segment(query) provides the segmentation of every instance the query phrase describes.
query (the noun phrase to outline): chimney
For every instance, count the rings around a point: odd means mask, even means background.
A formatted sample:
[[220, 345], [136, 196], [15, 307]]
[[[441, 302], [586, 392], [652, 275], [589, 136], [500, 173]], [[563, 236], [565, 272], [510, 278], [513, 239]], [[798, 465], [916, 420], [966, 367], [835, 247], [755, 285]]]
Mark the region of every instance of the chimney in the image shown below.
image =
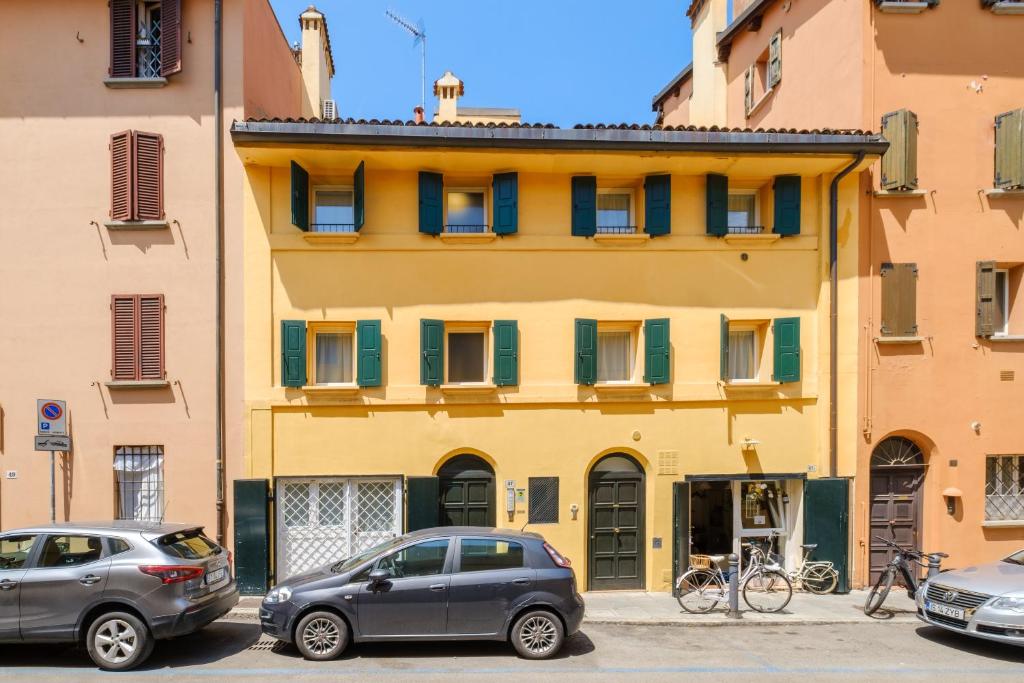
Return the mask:
[[697, 126], [725, 126], [727, 122], [726, 101], [726, 63], [718, 61], [717, 34], [726, 28], [728, 0], [692, 0], [686, 15], [692, 20], [693, 69], [692, 74], [693, 91], [690, 106], [690, 123]]
[[301, 69], [303, 86], [302, 109], [302, 116], [308, 118], [319, 118], [323, 116], [323, 102], [331, 99], [331, 88], [330, 81], [334, 74], [334, 67], [328, 30], [325, 17], [311, 4], [300, 16], [301, 38]]
[[414, 110], [414, 119], [415, 123], [419, 124], [424, 122], [424, 108], [420, 106], [415, 106], [413, 112]]
[[464, 83], [449, 71], [445, 71], [444, 75], [434, 83], [434, 93], [438, 98], [438, 109], [434, 116], [434, 122], [440, 122], [446, 121], [453, 122], [457, 121], [457, 99], [464, 94]]

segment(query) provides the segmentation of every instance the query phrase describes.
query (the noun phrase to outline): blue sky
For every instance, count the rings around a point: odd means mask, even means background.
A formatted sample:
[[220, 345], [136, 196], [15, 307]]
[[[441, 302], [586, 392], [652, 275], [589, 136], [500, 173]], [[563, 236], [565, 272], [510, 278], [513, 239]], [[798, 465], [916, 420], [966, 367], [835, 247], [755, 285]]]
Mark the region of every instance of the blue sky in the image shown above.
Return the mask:
[[[413, 39], [384, 16], [388, 7], [414, 22], [423, 19], [427, 35], [427, 111], [435, 110], [431, 84], [448, 68], [466, 83], [465, 106], [518, 107], [525, 121], [568, 126], [575, 123], [652, 122], [651, 97], [690, 61], [689, 25], [683, 0], [398, 0], [314, 0], [317, 7], [327, 15], [336, 67], [332, 90], [342, 117], [410, 119], [420, 96], [419, 48], [413, 48]], [[299, 39], [298, 16], [312, 0], [270, 0], [290, 42]]]

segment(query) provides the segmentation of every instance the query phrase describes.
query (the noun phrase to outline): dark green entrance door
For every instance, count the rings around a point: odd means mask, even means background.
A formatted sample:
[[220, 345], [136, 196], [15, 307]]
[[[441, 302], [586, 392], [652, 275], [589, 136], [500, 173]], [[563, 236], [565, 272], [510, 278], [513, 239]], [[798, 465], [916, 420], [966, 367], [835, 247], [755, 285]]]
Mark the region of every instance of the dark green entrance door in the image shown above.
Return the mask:
[[494, 473], [490, 465], [480, 458], [472, 455], [460, 455], [447, 462], [439, 471], [439, 525], [444, 526], [479, 526], [492, 527], [496, 525]]
[[644, 588], [644, 518], [643, 514], [644, 480], [642, 469], [633, 459], [622, 454], [615, 454], [602, 459], [591, 472], [589, 484], [589, 586], [591, 590], [619, 590], [640, 589]]

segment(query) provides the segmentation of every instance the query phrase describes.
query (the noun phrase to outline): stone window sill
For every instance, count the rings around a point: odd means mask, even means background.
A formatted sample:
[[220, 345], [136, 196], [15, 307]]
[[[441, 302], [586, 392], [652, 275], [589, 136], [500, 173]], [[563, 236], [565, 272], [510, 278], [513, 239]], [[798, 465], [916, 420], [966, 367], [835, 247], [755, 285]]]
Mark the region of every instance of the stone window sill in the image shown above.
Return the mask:
[[984, 520], [981, 527], [988, 528], [1020, 528], [1024, 527], [1024, 520]]
[[360, 387], [356, 385], [306, 385], [300, 389], [309, 396], [352, 397], [357, 395], [360, 391]]
[[1024, 335], [994, 335], [988, 338], [989, 342], [1002, 343], [1017, 343], [1024, 342]]
[[878, 3], [878, 7], [880, 11], [888, 13], [918, 14], [930, 8], [930, 3], [926, 1], [912, 2], [908, 1], [888, 0], [884, 0]]
[[497, 234], [492, 232], [470, 233], [452, 233], [442, 232], [439, 236], [443, 242], [457, 244], [477, 244], [493, 242], [496, 238]]
[[639, 233], [627, 233], [623, 234], [613, 233], [596, 233], [593, 237], [594, 242], [600, 244], [621, 246], [622, 245], [638, 245], [645, 244], [651, 240], [650, 234], [638, 232]]
[[117, 78], [109, 77], [104, 80], [104, 85], [109, 88], [116, 89], [143, 89], [160, 88], [164, 87], [168, 84], [168, 80], [162, 77], [154, 78]]
[[922, 343], [924, 341], [924, 337], [918, 336], [884, 336], [882, 337], [877, 337], [873, 340], [878, 344], [906, 345]]
[[990, 6], [990, 11], [995, 14], [1000, 15], [1024, 15], [1024, 4], [1018, 1], [1016, 2], [1001, 1], [995, 3]]
[[719, 381], [719, 384], [727, 390], [736, 390], [740, 391], [749, 390], [755, 390], [774, 389], [780, 386], [780, 382], [770, 381], [751, 381], [747, 382], [741, 381]]
[[152, 230], [165, 229], [169, 228], [169, 222], [165, 220], [143, 220], [133, 221], [111, 220], [104, 223], [104, 226], [110, 230], [132, 231], [141, 230]]
[[357, 232], [320, 233], [312, 232], [302, 232], [303, 237], [307, 243], [318, 245], [352, 244], [358, 241], [361, 233]]
[[874, 196], [880, 198], [919, 198], [927, 196], [929, 192], [928, 190], [920, 189], [916, 189], [912, 190], [880, 190], [872, 192]]
[[108, 389], [156, 389], [169, 387], [170, 383], [168, 380], [115, 380], [106, 382], [105, 385]]
[[765, 91], [759, 99], [746, 114], [746, 118], [748, 119], [756, 113], [770, 98], [778, 84]]
[[[1016, 189], [1000, 189], [993, 188], [989, 189], [985, 189], [985, 194], [991, 198], [1006, 197], [1017, 197], [1024, 196], [1024, 188]], [[1023, 9], [1021, 13], [1024, 13]]]
[[644, 383], [597, 383], [592, 386], [597, 394], [612, 394], [617, 395], [646, 393], [650, 391], [651, 386]]
[[498, 386], [492, 383], [474, 383], [472, 384], [443, 384], [439, 387], [442, 393], [449, 395], [487, 395], [497, 392]]
[[750, 234], [740, 233], [727, 233], [720, 238], [728, 244], [771, 244], [781, 239], [781, 235], [773, 233]]

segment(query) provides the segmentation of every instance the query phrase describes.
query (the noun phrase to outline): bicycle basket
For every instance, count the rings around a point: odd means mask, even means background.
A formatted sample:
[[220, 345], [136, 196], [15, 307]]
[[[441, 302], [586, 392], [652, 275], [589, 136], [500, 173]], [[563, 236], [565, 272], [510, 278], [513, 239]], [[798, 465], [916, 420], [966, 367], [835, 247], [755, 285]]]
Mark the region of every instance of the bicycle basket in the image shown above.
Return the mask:
[[713, 565], [713, 562], [711, 557], [707, 555], [697, 554], [690, 554], [689, 569], [711, 569]]

